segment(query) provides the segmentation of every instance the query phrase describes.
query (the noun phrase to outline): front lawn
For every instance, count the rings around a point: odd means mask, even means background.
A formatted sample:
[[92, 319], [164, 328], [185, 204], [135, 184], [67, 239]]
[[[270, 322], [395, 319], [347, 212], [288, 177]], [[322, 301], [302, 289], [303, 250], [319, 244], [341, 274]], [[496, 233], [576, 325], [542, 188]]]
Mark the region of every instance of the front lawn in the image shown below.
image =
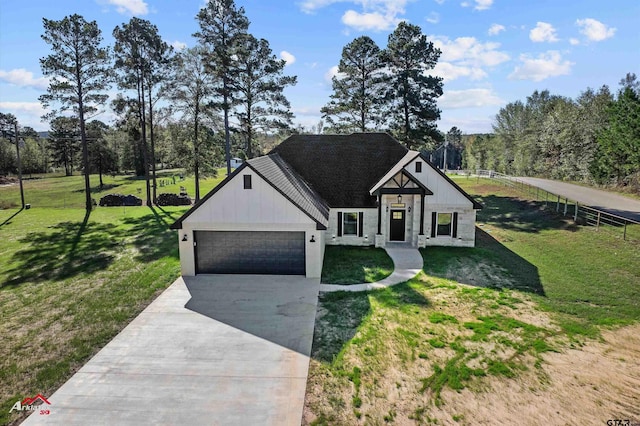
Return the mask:
[[384, 249], [379, 248], [367, 247], [335, 246], [326, 246], [321, 282], [329, 284], [354, 284], [375, 282], [383, 279], [392, 274], [394, 267], [393, 262]]
[[[532, 403], [527, 419], [532, 425], [556, 418], [561, 423], [606, 422], [610, 417], [631, 418], [640, 414], [624, 401], [640, 401], [640, 392], [624, 379], [640, 372], [640, 365], [631, 354], [640, 349], [640, 341], [626, 340], [608, 331], [612, 326], [637, 325], [640, 320], [640, 249], [620, 236], [574, 225], [568, 220], [545, 211], [511, 190], [483, 180], [461, 179], [457, 182], [486, 205], [478, 215], [476, 249], [429, 247], [421, 251], [425, 260], [424, 272], [407, 283], [385, 289], [363, 293], [321, 293], [318, 309], [306, 396], [304, 424], [322, 425], [345, 424], [446, 424], [509, 423], [522, 415], [521, 407]], [[613, 336], [611, 346], [602, 346], [606, 336]], [[633, 330], [621, 329], [622, 336], [635, 335]], [[601, 372], [592, 366], [607, 365]]]

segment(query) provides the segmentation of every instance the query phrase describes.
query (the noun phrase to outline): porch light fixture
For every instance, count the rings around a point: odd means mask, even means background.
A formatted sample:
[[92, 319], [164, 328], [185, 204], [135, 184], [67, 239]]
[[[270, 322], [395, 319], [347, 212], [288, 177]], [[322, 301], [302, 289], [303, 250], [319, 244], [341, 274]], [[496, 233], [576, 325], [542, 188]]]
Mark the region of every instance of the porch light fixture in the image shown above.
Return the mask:
[[313, 234], [310, 240], [311, 244], [312, 243], [316, 242], [315, 237]]
[[411, 210], [411, 206], [408, 207], [408, 211], [410, 214]]
[[365, 234], [364, 237], [365, 240], [368, 240], [368, 235]]
[[401, 204], [402, 202], [402, 195], [398, 195], [398, 204]]
[[188, 237], [187, 234], [184, 234], [182, 240], [184, 242], [188, 241]]

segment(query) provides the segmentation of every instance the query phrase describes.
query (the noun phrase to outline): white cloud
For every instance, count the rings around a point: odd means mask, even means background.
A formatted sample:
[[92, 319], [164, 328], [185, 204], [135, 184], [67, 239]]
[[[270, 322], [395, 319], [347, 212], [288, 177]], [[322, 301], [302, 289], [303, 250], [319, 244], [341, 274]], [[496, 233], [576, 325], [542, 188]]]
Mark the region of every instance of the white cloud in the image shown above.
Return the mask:
[[473, 9], [480, 10], [484, 10], [488, 9], [492, 6], [493, 2], [493, 0], [475, 0], [476, 4], [475, 8]]
[[337, 65], [332, 67], [326, 72], [324, 76], [325, 80], [326, 81], [330, 84], [332, 83], [332, 79], [335, 75], [337, 78], [341, 78], [342, 74], [338, 72], [339, 67]]
[[520, 56], [521, 64], [509, 75], [509, 79], [524, 80], [541, 81], [550, 77], [570, 74], [573, 63], [562, 59], [560, 52], [556, 51], [550, 51], [541, 54], [535, 59], [529, 55], [524, 54]]
[[46, 90], [48, 87], [49, 79], [44, 77], [34, 78], [33, 73], [23, 68], [19, 68], [8, 71], [0, 70], [0, 80], [21, 87], [31, 87], [40, 90]]
[[492, 5], [494, 0], [474, 0], [473, 3], [469, 1], [463, 1], [461, 4], [462, 7], [469, 7], [473, 5], [475, 3], [474, 9], [480, 11], [489, 9]]
[[557, 42], [556, 30], [551, 24], [544, 22], [538, 21], [536, 27], [530, 31], [529, 38], [534, 42]]
[[580, 41], [576, 38], [570, 38], [569, 42], [570, 42], [571, 45], [579, 45], [580, 43]]
[[478, 89], [456, 90], [451, 90], [447, 91], [439, 98], [438, 103], [441, 108], [446, 109], [471, 108], [477, 108], [489, 106], [496, 106], [504, 104], [506, 102], [489, 89], [477, 88]]
[[398, 17], [405, 13], [406, 3], [413, 0], [307, 0], [299, 4], [302, 11], [306, 13], [312, 13], [324, 7], [337, 3], [350, 3], [361, 7], [360, 11], [350, 9], [345, 12], [341, 19], [344, 24], [359, 31], [366, 30], [375, 30], [379, 31], [391, 29], [402, 20]]
[[372, 30], [381, 31], [393, 28], [401, 20], [396, 18], [393, 14], [385, 15], [377, 12], [365, 13], [360, 13], [349, 9], [342, 17], [342, 23], [359, 31]]
[[488, 34], [491, 35], [496, 35], [503, 31], [507, 30], [506, 29], [503, 25], [497, 24], [493, 23], [495, 24], [492, 24], [488, 31]]
[[586, 36], [589, 41], [602, 41], [608, 38], [613, 37], [616, 31], [616, 28], [608, 27], [603, 23], [591, 18], [587, 18], [585, 19], [577, 19], [576, 24], [581, 28], [579, 32]]
[[438, 62], [431, 72], [432, 75], [442, 77], [445, 82], [451, 81], [461, 77], [466, 77], [472, 80], [480, 80], [488, 77], [487, 73], [480, 68], [474, 67], [468, 67], [455, 65], [447, 62]]
[[435, 24], [439, 23], [440, 19], [440, 15], [439, 14], [435, 12], [432, 12], [425, 18], [427, 22], [434, 24]]
[[280, 54], [281, 59], [285, 60], [286, 64], [286, 66], [288, 66], [292, 64], [296, 61], [296, 59], [294, 55], [286, 51], [281, 51]]
[[435, 2], [441, 5], [446, 1], [444, 0], [434, 0]]
[[107, 0], [107, 3], [115, 6], [118, 13], [126, 15], [146, 15], [149, 11], [147, 3], [142, 0]]
[[38, 131], [44, 130], [48, 129], [48, 124], [43, 124], [40, 117], [47, 112], [42, 106], [40, 102], [0, 102], [0, 109], [4, 112], [12, 113], [18, 120], [19, 125], [31, 127]]
[[183, 42], [177, 40], [172, 42], [168, 42], [176, 51], [180, 51], [185, 49], [186, 47], [187, 49], [187, 44]]
[[446, 62], [457, 62], [461, 65], [480, 67], [485, 66], [495, 66], [507, 61], [511, 58], [504, 52], [497, 50], [500, 46], [500, 43], [490, 42], [485, 43], [479, 42], [475, 37], [460, 37], [450, 41], [447, 37], [433, 37], [433, 44], [443, 52], [439, 60]]

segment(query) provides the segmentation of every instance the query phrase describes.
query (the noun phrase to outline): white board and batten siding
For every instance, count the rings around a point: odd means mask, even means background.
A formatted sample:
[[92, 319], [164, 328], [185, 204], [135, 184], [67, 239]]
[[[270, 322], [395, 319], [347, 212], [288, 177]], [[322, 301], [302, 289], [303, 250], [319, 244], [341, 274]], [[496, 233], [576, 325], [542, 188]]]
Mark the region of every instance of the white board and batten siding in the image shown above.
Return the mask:
[[[307, 277], [320, 277], [324, 250], [324, 231], [316, 230], [316, 222], [251, 169], [247, 167], [219, 190], [183, 221], [179, 237], [180, 256], [183, 276], [195, 275], [193, 231], [305, 231], [305, 253]], [[251, 189], [244, 189], [244, 175], [251, 175]], [[188, 241], [182, 241], [186, 234]], [[314, 242], [310, 242], [313, 236]]]
[[[418, 157], [411, 161], [405, 168], [411, 175], [420, 181], [423, 185], [431, 190], [434, 194], [425, 196], [424, 233], [426, 237], [426, 245], [441, 246], [450, 246], [473, 247], [475, 243], [475, 229], [476, 213], [473, 203], [430, 166], [426, 164], [422, 158]], [[441, 213], [458, 213], [457, 238], [442, 236], [431, 238], [432, 212]], [[422, 171], [417, 174], [415, 164], [418, 161], [422, 162]], [[414, 208], [420, 208], [418, 203]]]

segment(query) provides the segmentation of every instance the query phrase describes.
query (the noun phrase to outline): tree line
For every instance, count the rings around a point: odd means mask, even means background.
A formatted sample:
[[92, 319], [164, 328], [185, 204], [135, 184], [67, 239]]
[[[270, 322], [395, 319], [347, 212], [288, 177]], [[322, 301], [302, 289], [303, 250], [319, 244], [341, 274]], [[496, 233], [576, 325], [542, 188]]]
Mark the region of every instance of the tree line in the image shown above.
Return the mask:
[[[42, 72], [50, 81], [47, 91], [39, 100], [50, 111], [45, 118], [50, 122], [51, 129], [49, 141], [42, 151], [52, 165], [64, 168], [67, 175], [75, 169], [84, 171], [87, 210], [91, 208], [89, 173], [96, 170], [101, 175], [133, 166], [139, 176], [145, 176], [147, 205], [156, 201], [156, 166], [160, 157], [189, 168], [196, 176], [196, 200], [200, 198], [199, 177], [201, 171], [208, 172], [224, 158], [229, 173], [232, 151], [250, 157], [261, 154], [259, 145], [275, 133], [291, 128], [293, 115], [283, 89], [297, 83], [296, 77], [284, 75], [285, 62], [274, 55], [267, 40], [257, 38], [249, 33], [249, 22], [243, 8], [237, 8], [233, 0], [210, 0], [195, 16], [200, 28], [193, 35], [197, 41], [196, 47], [177, 52], [162, 39], [156, 26], [148, 21], [134, 17], [113, 30], [114, 46], [102, 46], [102, 33], [96, 22], [75, 14], [58, 21], [43, 19], [44, 32], [42, 38], [51, 47], [51, 53], [40, 61]], [[115, 84], [120, 91], [110, 105], [119, 118], [111, 127], [96, 119], [107, 106], [107, 92]], [[0, 174], [15, 170], [15, 159], [10, 155], [4, 156], [6, 164], [0, 164]], [[10, 145], [11, 138], [5, 134], [0, 147], [3, 153]], [[163, 148], [159, 146], [168, 140], [172, 146]], [[48, 170], [47, 159], [43, 159], [43, 169]], [[215, 149], [222, 143], [224, 150]]]
[[606, 85], [596, 90], [588, 88], [575, 99], [551, 94], [548, 90], [536, 91], [524, 101], [512, 102], [501, 108], [495, 118], [493, 126], [494, 134], [468, 135], [463, 138], [465, 167], [472, 169], [489, 169], [516, 176], [539, 176], [555, 179], [640, 188], [640, 83], [635, 74], [629, 73], [621, 80], [618, 92], [614, 95]]

